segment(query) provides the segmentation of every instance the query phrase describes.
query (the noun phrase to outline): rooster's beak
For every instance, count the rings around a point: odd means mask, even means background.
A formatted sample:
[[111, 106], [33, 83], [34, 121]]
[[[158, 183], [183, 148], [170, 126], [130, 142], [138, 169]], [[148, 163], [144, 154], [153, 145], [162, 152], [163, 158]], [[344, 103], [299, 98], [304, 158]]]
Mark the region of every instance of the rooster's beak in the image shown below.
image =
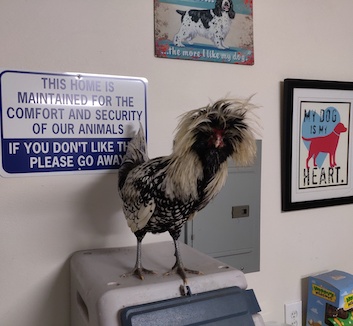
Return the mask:
[[224, 145], [223, 139], [222, 135], [218, 134], [216, 136], [215, 143], [214, 141], [215, 148], [222, 148]]

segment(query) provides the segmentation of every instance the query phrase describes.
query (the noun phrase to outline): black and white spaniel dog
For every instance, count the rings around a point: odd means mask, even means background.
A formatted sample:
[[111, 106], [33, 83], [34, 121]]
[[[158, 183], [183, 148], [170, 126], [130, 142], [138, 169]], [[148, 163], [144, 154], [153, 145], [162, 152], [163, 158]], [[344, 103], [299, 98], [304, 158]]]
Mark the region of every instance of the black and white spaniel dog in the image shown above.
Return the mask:
[[215, 4], [215, 8], [210, 10], [199, 10], [193, 9], [186, 11], [176, 10], [181, 16], [181, 26], [179, 30], [175, 35], [173, 41], [176, 46], [184, 47], [183, 40], [193, 45], [192, 40], [198, 35], [204, 37], [212, 41], [218, 49], [224, 49], [229, 48], [225, 45], [224, 40], [229, 32], [232, 20], [235, 16], [232, 0], [217, 0]]

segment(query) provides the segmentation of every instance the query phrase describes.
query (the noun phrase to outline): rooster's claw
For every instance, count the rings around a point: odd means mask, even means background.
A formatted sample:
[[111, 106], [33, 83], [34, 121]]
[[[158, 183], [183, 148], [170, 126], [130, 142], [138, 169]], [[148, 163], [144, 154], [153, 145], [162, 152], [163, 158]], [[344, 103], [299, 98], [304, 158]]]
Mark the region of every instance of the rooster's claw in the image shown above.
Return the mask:
[[186, 273], [201, 275], [203, 275], [204, 274], [200, 271], [190, 269], [186, 268], [183, 266], [179, 265], [175, 265], [172, 269], [164, 274], [164, 276], [168, 276], [174, 274], [178, 274], [182, 279], [185, 285], [186, 283], [187, 285], [187, 280]]
[[158, 274], [155, 271], [146, 269], [142, 267], [135, 267], [133, 270], [127, 273], [122, 274], [121, 277], [128, 277], [134, 275], [138, 277], [139, 279], [144, 280], [144, 278], [143, 274]]

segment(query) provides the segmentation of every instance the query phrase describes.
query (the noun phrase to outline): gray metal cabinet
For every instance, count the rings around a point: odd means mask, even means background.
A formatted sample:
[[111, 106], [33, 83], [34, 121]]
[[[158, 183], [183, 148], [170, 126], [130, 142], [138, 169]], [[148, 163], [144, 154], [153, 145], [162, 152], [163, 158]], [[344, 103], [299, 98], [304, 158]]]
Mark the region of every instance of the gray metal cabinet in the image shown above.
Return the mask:
[[193, 220], [187, 223], [184, 230], [185, 243], [229, 265], [237, 268], [245, 272], [252, 272], [259, 271], [260, 267], [260, 206], [261, 184], [261, 156], [262, 144], [261, 140], [257, 140], [257, 158], [252, 167], [237, 167], [233, 165], [229, 164], [229, 175], [225, 186], [215, 199], [203, 210], [199, 212]]

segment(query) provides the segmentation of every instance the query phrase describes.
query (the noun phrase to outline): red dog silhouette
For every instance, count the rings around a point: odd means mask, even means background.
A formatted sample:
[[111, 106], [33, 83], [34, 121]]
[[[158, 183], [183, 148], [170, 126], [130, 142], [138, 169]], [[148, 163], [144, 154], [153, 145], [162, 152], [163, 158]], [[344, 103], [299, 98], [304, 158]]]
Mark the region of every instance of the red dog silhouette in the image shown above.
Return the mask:
[[310, 141], [309, 152], [306, 161], [306, 168], [309, 169], [309, 163], [308, 165], [309, 160], [313, 157], [314, 168], [317, 166], [316, 159], [320, 152], [324, 153], [328, 153], [330, 158], [330, 167], [332, 168], [337, 165], [335, 160], [335, 156], [338, 143], [340, 134], [347, 131], [347, 129], [342, 123], [338, 123], [334, 129], [331, 133], [325, 136], [312, 138], [308, 138], [302, 137], [304, 141]]

